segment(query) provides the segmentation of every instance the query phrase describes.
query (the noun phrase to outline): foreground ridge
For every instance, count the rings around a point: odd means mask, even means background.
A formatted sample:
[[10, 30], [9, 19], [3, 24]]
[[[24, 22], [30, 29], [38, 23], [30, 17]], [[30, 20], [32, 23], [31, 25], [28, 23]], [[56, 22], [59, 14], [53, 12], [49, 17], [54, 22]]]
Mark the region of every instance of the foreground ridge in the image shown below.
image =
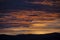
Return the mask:
[[5, 34], [0, 35], [0, 39], [3, 40], [60, 40], [60, 33], [50, 33], [48, 34], [40, 34], [42, 35], [34, 34], [28, 34], [24, 35], [26, 34], [14, 35], [16, 36], [10, 35], [3, 35]]

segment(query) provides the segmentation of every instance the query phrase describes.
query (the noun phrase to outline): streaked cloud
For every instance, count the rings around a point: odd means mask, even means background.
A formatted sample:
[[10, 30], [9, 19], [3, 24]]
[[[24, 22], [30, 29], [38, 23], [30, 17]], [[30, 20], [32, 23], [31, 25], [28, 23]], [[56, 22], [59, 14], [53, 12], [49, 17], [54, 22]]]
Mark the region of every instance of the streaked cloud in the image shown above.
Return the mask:
[[36, 4], [40, 4], [52, 6], [54, 5], [53, 2], [43, 1], [44, 2], [39, 1], [41, 2], [26, 2], [29, 3]]
[[52, 13], [47, 12], [43, 11], [36, 11], [32, 10], [34, 11], [23, 10], [22, 11], [14, 12], [13, 12], [2, 14], [4, 17], [1, 17], [0, 20], [1, 21], [0, 24], [0, 34], [6, 34], [10, 35], [23, 34], [42, 34], [56, 32], [60, 32], [60, 22], [59, 13], [52, 12]]
[[60, 2], [60, 1], [52, 0], [0, 0], [0, 5], [1, 3], [0, 10], [0, 34], [6, 34], [10, 35], [23, 34], [42, 34], [56, 32], [60, 32], [60, 4], [59, 6]]
[[42, 5], [40, 4], [45, 5], [54, 6], [55, 5], [56, 6], [60, 4], [60, 1], [56, 0], [30, 0], [32, 1], [27, 0], [26, 3], [37, 4], [38, 4]]

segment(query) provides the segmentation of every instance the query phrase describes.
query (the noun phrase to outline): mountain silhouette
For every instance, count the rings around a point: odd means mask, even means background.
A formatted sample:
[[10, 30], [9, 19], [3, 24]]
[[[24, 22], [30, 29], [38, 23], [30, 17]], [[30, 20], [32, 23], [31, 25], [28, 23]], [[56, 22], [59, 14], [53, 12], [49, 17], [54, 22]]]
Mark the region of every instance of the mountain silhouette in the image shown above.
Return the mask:
[[40, 34], [42, 35], [34, 34], [24, 34], [16, 35], [12, 36], [14, 35], [9, 35], [1, 34], [0, 36], [0, 40], [60, 40], [60, 33], [51, 33], [47, 34]]

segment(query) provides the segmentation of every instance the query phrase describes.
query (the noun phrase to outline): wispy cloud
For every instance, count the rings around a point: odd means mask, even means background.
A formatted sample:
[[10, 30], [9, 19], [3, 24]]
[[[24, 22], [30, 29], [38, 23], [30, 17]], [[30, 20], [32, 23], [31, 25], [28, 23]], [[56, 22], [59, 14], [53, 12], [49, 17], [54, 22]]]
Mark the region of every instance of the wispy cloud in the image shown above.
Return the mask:
[[38, 2], [40, 1], [36, 2], [37, 1], [33, 2], [26, 2], [28, 3], [35, 4], [39, 4], [46, 5], [53, 6], [54, 5], [53, 2], [51, 2], [45, 0], [45, 1], [40, 2], [42, 1]]
[[[1, 18], [0, 19], [1, 22], [0, 22], [0, 34], [10, 34], [10, 35], [13, 35], [14, 34], [15, 35], [15, 34], [45, 34], [45, 33], [51, 33], [51, 32], [60, 32], [59, 30], [60, 30], [60, 18], [59, 18], [59, 13], [55, 13], [55, 12], [54, 13], [45, 12], [45, 11], [28, 11], [28, 10], [23, 10], [18, 12], [10, 12], [10, 13], [5, 13], [3, 14], [1, 13], [1, 15], [3, 15], [3, 16], [1, 16]], [[3, 17], [3, 16], [5, 16]], [[53, 31], [52, 31], [53, 30]]]
[[55, 1], [51, 0], [1, 0], [0, 3], [1, 4], [0, 9], [0, 34], [8, 34], [12, 35], [19, 34], [42, 34], [54, 32], [60, 32], [60, 8], [59, 3], [60, 1], [56, 1], [56, 0]]

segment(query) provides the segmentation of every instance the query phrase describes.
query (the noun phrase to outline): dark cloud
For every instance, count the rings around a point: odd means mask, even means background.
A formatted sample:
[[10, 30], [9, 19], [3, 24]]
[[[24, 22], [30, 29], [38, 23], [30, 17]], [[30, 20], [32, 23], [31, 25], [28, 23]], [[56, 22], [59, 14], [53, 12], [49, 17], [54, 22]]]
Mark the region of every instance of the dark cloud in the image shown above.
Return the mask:
[[[5, 12], [18, 11], [18, 10], [40, 10], [40, 11], [49, 11], [49, 12], [60, 12], [60, 7], [55, 5], [54, 6], [49, 6], [49, 5], [42, 5], [42, 4], [39, 4], [39, 5], [38, 4], [36, 5], [36, 4], [31, 4], [31, 3], [28, 3], [24, 1], [29, 1], [29, 2], [32, 1], [32, 0], [7, 0], [3, 2], [0, 2], [0, 4], [1, 6], [0, 6], [0, 11], [1, 13], [5, 13]], [[33, 1], [37, 1], [37, 0], [33, 0]], [[39, 1], [39, 0], [38, 1]], [[55, 3], [56, 4], [56, 3]]]
[[0, 24], [0, 29], [8, 28], [15, 27], [29, 27], [29, 24], [25, 24], [13, 23], [2, 23], [4, 24]]
[[57, 25], [53, 26], [49, 25], [51, 26], [44, 27], [43, 29], [60, 29], [60, 26], [55, 26]]
[[3, 23], [5, 24], [0, 24], [0, 28], [8, 28], [13, 27], [17, 27], [19, 25], [15, 25], [8, 23]]

